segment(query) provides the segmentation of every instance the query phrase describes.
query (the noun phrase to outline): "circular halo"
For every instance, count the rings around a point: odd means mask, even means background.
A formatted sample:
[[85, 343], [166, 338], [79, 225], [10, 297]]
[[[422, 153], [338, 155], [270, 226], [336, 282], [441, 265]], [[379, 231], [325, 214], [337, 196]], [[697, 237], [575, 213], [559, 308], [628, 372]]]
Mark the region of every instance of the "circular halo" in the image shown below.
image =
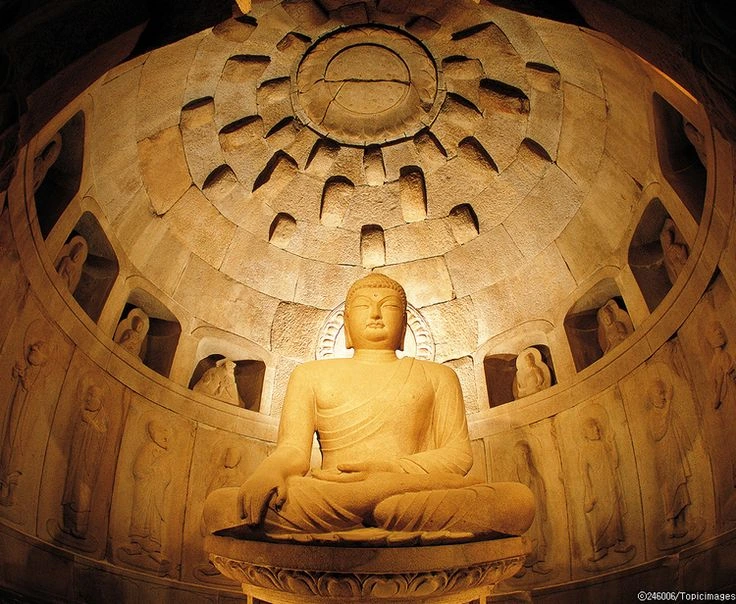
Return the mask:
[[[435, 344], [428, 323], [415, 307], [407, 303], [407, 328], [404, 342], [403, 351], [397, 351], [397, 357], [408, 356], [423, 360], [433, 361], [435, 356]], [[345, 347], [344, 319], [344, 303], [340, 303], [328, 316], [319, 331], [315, 353], [315, 359], [344, 358], [352, 357], [353, 351]]]

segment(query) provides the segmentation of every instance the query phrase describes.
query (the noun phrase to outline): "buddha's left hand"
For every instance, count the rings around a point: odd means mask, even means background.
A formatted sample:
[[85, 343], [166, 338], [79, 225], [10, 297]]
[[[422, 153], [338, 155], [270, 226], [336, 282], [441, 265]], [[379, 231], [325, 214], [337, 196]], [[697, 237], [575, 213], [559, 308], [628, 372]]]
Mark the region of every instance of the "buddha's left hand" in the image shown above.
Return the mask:
[[370, 476], [379, 473], [405, 473], [397, 461], [377, 460], [368, 461], [339, 464], [335, 470], [328, 470], [316, 469], [312, 470], [312, 476], [318, 479], [334, 482], [356, 482], [365, 480]]

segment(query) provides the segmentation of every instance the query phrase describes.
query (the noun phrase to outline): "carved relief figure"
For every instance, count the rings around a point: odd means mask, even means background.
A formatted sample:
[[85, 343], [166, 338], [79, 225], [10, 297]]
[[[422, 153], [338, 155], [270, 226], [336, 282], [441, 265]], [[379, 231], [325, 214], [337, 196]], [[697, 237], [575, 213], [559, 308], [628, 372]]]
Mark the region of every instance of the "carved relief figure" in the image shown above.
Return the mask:
[[663, 258], [668, 277], [671, 283], [674, 284], [679, 274], [684, 267], [688, 259], [689, 255], [688, 246], [682, 241], [674, 222], [671, 218], [667, 218], [660, 233], [660, 241], [663, 253]]
[[64, 282], [68, 290], [73, 294], [77, 288], [81, 277], [84, 263], [88, 255], [88, 246], [86, 240], [81, 236], [77, 235], [70, 240], [63, 248], [56, 266], [57, 272]]
[[194, 391], [203, 393], [228, 403], [238, 405], [239, 399], [234, 372], [236, 365], [231, 359], [224, 358], [217, 361], [215, 366], [205, 371], [201, 378], [193, 388]]
[[63, 513], [62, 531], [78, 539], [86, 539], [89, 521], [100, 464], [100, 460], [106, 441], [108, 429], [108, 416], [104, 404], [105, 389], [92, 379], [83, 377], [79, 384], [81, 403], [79, 412], [75, 423], [69, 450], [69, 458], [62, 501]]
[[692, 471], [686, 455], [693, 447], [673, 405], [674, 387], [658, 376], [650, 384], [647, 394], [647, 417], [648, 433], [654, 446], [654, 458], [657, 475], [660, 481], [657, 486], [661, 494], [665, 524], [663, 531], [658, 542], [660, 549], [667, 549], [694, 539], [698, 534], [688, 535], [689, 530], [695, 528], [688, 519], [691, 500], [687, 484]]
[[633, 325], [627, 312], [619, 307], [617, 303], [614, 299], [610, 299], [597, 311], [598, 329], [598, 339], [601, 349], [604, 354], [608, 352], [621, 343], [633, 332]]
[[[209, 531], [252, 539], [264, 534], [272, 538], [303, 541], [340, 539], [376, 543], [419, 539], [424, 542], [451, 541], [463, 534], [463, 539], [522, 534], [531, 524], [534, 513], [533, 495], [525, 485], [510, 482], [490, 485], [465, 477], [473, 462], [459, 380], [450, 367], [409, 357], [397, 358], [406, 327], [406, 297], [402, 286], [385, 276], [374, 272], [350, 286], [344, 311], [347, 345], [355, 350], [354, 357], [311, 361], [295, 368], [287, 388], [276, 449], [239, 488], [214, 491], [205, 502], [205, 517]], [[311, 448], [316, 431], [322, 454], [322, 468], [310, 470]]]
[[[221, 463], [213, 475], [207, 486], [205, 497], [216, 490], [227, 487], [236, 487], [242, 484], [244, 477], [243, 469], [241, 465], [242, 457], [242, 453], [240, 449], [236, 447], [228, 447], [221, 457]], [[223, 580], [221, 573], [217, 570], [212, 562], [208, 562], [195, 568], [194, 573], [201, 580], [206, 582]], [[207, 535], [207, 531], [203, 515], [201, 525], [201, 534], [203, 537]]]
[[145, 312], [139, 308], [132, 308], [125, 319], [121, 320], [115, 332], [114, 341], [133, 355], [140, 357], [143, 343], [148, 332], [149, 324], [149, 319]]
[[50, 168], [57, 160], [61, 152], [62, 146], [62, 138], [60, 133], [57, 133], [34, 160], [33, 175], [33, 191], [36, 192], [45, 178]]
[[712, 400], [714, 408], [718, 409], [725, 403], [733, 408], [736, 403], [736, 364], [728, 349], [728, 340], [724, 329], [719, 321], [713, 320], [706, 326], [706, 340], [713, 350], [710, 365], [710, 375], [713, 388]]
[[168, 486], [171, 481], [171, 465], [169, 448], [170, 431], [169, 427], [156, 420], [150, 420], [147, 425], [147, 434], [148, 440], [141, 448], [134, 462], [133, 471], [134, 482], [129, 533], [130, 545], [121, 548], [122, 552], [121, 558], [130, 563], [145, 568], [152, 568], [163, 575], [169, 573], [170, 563], [162, 552], [163, 538], [163, 525], [165, 521], [165, 497]]
[[519, 482], [528, 486], [534, 495], [536, 506], [535, 518], [526, 535], [531, 543], [531, 552], [526, 559], [522, 568], [515, 577], [522, 577], [529, 570], [542, 575], [549, 574], [553, 570], [546, 562], [548, 544], [546, 535], [549, 531], [547, 509], [547, 495], [545, 482], [537, 467], [529, 442], [525, 440], [520, 440], [514, 446], [514, 458], [516, 475]]
[[549, 368], [542, 359], [540, 351], [533, 346], [524, 350], [517, 356], [516, 363], [516, 374], [514, 384], [514, 390], [515, 398], [518, 399], [534, 394], [551, 386], [551, 374]]
[[[596, 418], [589, 417], [584, 420], [583, 431], [584, 438], [580, 446], [579, 461], [585, 491], [583, 505], [593, 554], [587, 560], [589, 568], [608, 555], [611, 548], [616, 554], [625, 554], [633, 552], [634, 546], [626, 542], [622, 517], [626, 514], [626, 505], [619, 473], [619, 455], [615, 440], [604, 433], [601, 425]], [[616, 564], [624, 562], [618, 560]]]
[[25, 335], [23, 356], [15, 364], [9, 377], [12, 384], [10, 397], [2, 426], [2, 440], [0, 452], [0, 505], [12, 507], [19, 479], [23, 472], [23, 454], [27, 443], [24, 442], [25, 420], [28, 409], [28, 400], [32, 393], [36, 382], [51, 359], [53, 351], [48, 336], [42, 333], [43, 329], [40, 322], [34, 322], [28, 328]]

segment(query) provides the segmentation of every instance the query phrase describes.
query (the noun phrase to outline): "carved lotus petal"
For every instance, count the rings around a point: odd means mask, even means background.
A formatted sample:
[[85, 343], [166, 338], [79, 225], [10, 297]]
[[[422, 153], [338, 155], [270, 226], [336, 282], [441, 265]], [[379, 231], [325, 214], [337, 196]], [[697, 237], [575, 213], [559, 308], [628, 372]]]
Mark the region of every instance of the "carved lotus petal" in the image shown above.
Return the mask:
[[363, 584], [362, 595], [377, 598], [387, 598], [400, 596], [408, 593], [408, 582], [406, 578], [398, 575], [392, 576], [374, 576], [367, 579]]
[[283, 570], [278, 573], [279, 581], [285, 590], [295, 594], [314, 595], [318, 595], [318, 589], [315, 579], [307, 573], [297, 572], [287, 570]]
[[429, 573], [421, 574], [416, 577], [409, 583], [408, 590], [414, 596], [429, 596], [438, 592], [444, 591], [448, 583], [448, 577], [447, 573], [441, 572], [439, 573]]
[[333, 597], [352, 597], [361, 595], [361, 585], [357, 578], [352, 576], [343, 576], [339, 577], [334, 575], [326, 575], [319, 578], [317, 585], [318, 594]]

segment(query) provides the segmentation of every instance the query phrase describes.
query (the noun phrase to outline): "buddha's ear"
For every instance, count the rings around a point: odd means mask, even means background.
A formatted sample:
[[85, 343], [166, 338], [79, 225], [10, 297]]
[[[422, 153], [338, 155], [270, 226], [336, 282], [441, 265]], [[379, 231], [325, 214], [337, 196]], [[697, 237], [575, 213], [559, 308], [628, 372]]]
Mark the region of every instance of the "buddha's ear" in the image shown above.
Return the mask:
[[347, 315], [347, 311], [343, 314], [344, 325], [345, 343], [346, 349], [352, 349], [353, 347], [351, 337], [348, 326]]

